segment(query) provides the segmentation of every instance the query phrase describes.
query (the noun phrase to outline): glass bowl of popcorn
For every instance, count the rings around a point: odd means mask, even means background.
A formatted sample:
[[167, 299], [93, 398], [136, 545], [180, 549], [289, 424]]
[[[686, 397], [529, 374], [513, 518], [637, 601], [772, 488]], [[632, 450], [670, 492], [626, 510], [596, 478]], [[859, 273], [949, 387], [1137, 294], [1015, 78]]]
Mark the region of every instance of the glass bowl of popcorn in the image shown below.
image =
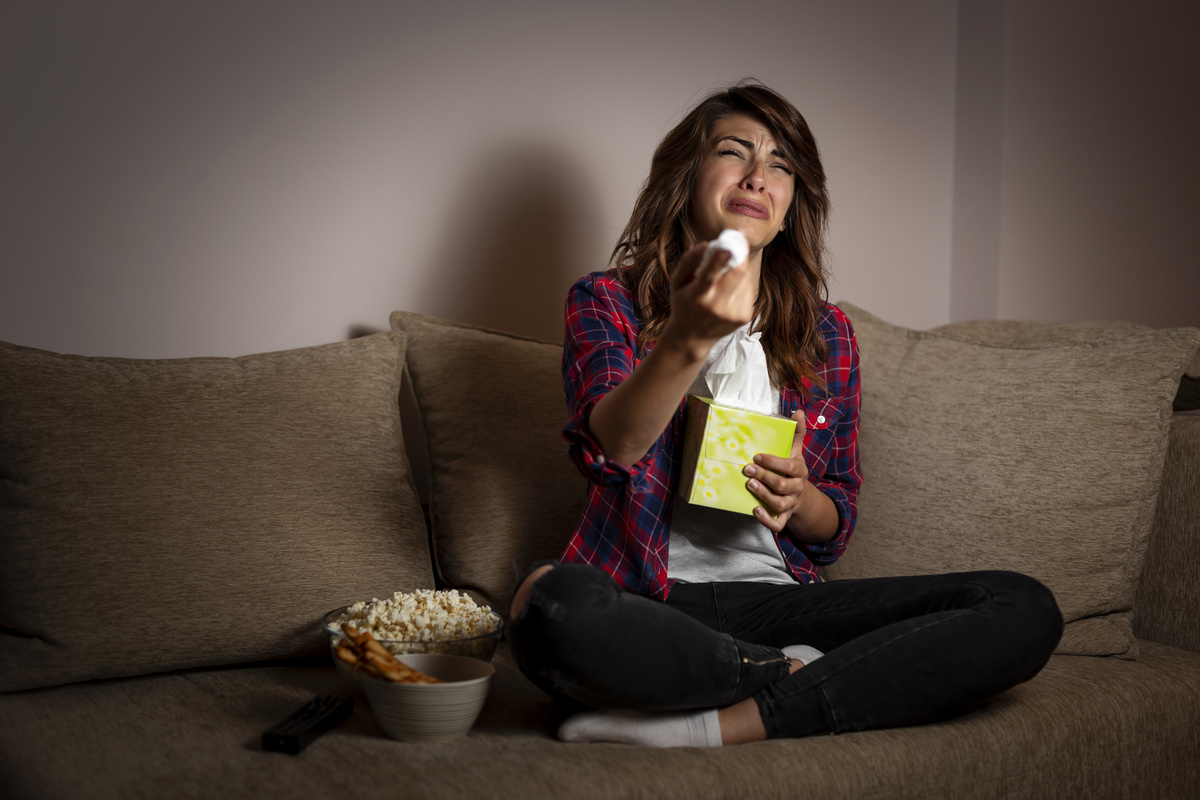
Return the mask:
[[[389, 598], [361, 601], [332, 610], [323, 616], [321, 625], [332, 654], [344, 638], [343, 625], [352, 624], [359, 633], [368, 633], [393, 655], [442, 654], [466, 656], [490, 662], [503, 632], [503, 618], [488, 606], [477, 604], [470, 595], [454, 590], [434, 590], [422, 589], [411, 592], [396, 592]], [[335, 657], [334, 662], [343, 673], [353, 675], [355, 669]]]

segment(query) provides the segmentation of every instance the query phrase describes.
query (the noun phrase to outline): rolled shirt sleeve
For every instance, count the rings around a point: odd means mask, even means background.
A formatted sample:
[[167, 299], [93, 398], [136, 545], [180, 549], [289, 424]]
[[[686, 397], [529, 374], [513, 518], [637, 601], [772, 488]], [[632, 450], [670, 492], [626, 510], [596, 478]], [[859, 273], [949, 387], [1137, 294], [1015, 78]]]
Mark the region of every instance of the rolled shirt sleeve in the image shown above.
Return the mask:
[[628, 301], [611, 292], [607, 286], [590, 275], [581, 279], [571, 288], [566, 302], [565, 321], [566, 333], [562, 364], [562, 374], [570, 419], [562, 434], [568, 443], [570, 458], [590, 482], [604, 486], [629, 485], [635, 491], [645, 491], [648, 467], [653, 463], [659, 442], [636, 464], [626, 465], [607, 458], [588, 426], [591, 411], [598, 401], [630, 375], [638, 362], [636, 332], [629, 326], [627, 314], [622, 308]]

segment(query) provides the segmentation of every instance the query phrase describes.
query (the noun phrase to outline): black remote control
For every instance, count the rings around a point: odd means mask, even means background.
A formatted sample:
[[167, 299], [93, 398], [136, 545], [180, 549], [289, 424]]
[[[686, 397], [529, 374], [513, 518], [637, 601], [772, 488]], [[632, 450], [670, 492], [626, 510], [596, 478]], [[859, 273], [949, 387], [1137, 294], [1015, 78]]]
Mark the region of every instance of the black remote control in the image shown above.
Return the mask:
[[326, 694], [315, 696], [291, 715], [270, 728], [262, 736], [262, 746], [264, 750], [296, 754], [321, 735], [334, 727], [351, 714], [354, 707], [354, 698]]

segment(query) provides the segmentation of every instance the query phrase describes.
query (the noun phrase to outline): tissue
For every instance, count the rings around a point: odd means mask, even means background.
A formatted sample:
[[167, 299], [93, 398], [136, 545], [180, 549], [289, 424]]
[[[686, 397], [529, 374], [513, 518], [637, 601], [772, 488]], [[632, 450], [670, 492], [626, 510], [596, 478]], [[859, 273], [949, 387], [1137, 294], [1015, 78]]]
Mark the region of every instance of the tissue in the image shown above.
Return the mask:
[[765, 352], [761, 344], [761, 332], [748, 333], [749, 326], [743, 326], [728, 338], [719, 343], [712, 362], [705, 374], [705, 379], [714, 400], [721, 405], [769, 415], [777, 412], [776, 400], [771, 384]]
[[717, 238], [709, 242], [703, 260], [706, 265], [715, 255], [718, 250], [724, 250], [730, 253], [730, 257], [726, 264], [725, 269], [735, 267], [747, 259], [749, 251], [747, 240], [741, 232], [734, 229], [724, 229]]

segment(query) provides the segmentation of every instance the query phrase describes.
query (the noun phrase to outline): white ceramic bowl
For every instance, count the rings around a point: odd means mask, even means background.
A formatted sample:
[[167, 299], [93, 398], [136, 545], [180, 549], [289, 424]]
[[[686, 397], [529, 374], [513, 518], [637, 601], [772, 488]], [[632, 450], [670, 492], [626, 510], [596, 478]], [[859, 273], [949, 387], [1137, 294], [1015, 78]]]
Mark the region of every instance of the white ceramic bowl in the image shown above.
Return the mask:
[[474, 724], [487, 698], [494, 667], [488, 662], [465, 656], [438, 654], [397, 656], [399, 660], [413, 668], [444, 681], [436, 684], [413, 684], [388, 681], [360, 674], [360, 681], [366, 692], [374, 715], [387, 734], [397, 740], [411, 742], [431, 742], [452, 740], [466, 735]]

